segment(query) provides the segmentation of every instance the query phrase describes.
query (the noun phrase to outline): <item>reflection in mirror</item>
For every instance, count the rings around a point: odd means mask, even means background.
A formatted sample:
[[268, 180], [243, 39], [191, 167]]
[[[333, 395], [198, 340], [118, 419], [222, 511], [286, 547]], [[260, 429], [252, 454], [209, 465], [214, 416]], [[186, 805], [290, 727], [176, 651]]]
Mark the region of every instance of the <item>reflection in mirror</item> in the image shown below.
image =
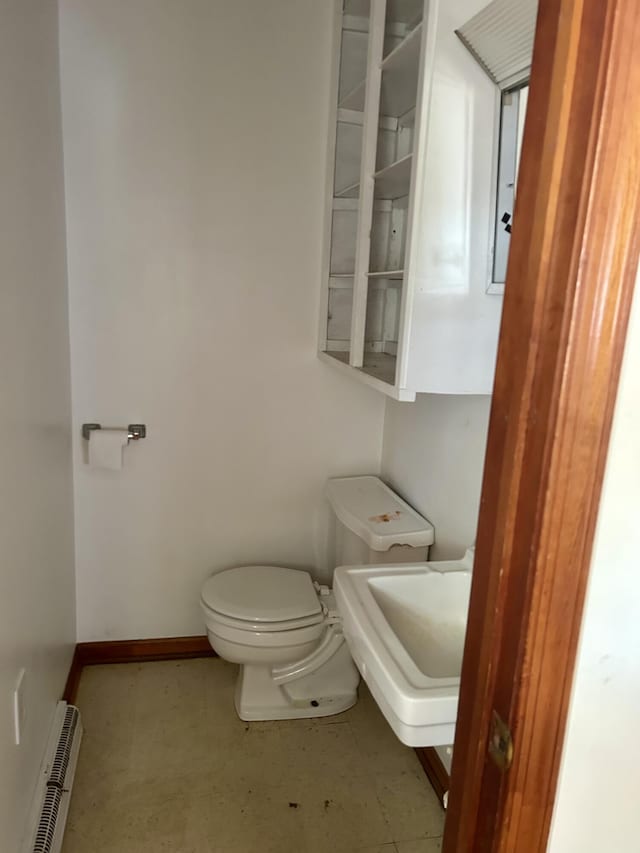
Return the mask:
[[497, 87], [500, 99], [499, 130], [496, 146], [497, 174], [495, 220], [492, 232], [493, 255], [488, 293], [502, 293], [506, 276], [518, 170], [523, 134], [538, 6], [538, 0], [492, 0], [456, 31], [457, 36]]
[[494, 249], [492, 279], [492, 284], [501, 284], [505, 282], [513, 219], [517, 181], [527, 105], [529, 86], [527, 81], [521, 86], [502, 93], [501, 100], [499, 146], [494, 235]]

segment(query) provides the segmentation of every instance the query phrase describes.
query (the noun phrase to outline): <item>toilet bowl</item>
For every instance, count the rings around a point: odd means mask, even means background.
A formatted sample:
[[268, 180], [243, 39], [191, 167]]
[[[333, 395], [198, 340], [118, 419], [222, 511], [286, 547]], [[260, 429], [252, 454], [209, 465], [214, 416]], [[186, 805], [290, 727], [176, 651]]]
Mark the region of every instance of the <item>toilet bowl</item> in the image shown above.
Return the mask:
[[[254, 565], [227, 569], [211, 576], [203, 585], [200, 602], [211, 647], [225, 660], [241, 665], [235, 696], [236, 711], [241, 719], [249, 721], [319, 717], [339, 713], [356, 703], [359, 674], [344, 639], [341, 620], [331, 588], [315, 583], [307, 571], [273, 566]], [[327, 496], [337, 519], [337, 549], [335, 565], [354, 563], [379, 563], [383, 553], [387, 562], [423, 561], [434, 536], [433, 527], [375, 476], [329, 480]]]
[[329, 588], [314, 583], [307, 572], [272, 566], [245, 566], [226, 570], [209, 578], [202, 588], [201, 603], [209, 640], [214, 650], [224, 659], [242, 665], [235, 696], [236, 711], [243, 721], [327, 716], [348, 709], [356, 702], [359, 676], [345, 643], [333, 596]]

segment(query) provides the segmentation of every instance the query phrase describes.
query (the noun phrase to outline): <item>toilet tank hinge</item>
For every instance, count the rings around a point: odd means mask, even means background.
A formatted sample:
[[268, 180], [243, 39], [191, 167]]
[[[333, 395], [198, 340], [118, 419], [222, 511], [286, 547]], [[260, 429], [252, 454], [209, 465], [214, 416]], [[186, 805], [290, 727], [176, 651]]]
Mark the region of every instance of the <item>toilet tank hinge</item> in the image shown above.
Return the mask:
[[325, 617], [325, 624], [330, 624], [339, 625], [342, 623], [342, 619], [338, 611], [329, 608], [322, 602], [322, 610]]

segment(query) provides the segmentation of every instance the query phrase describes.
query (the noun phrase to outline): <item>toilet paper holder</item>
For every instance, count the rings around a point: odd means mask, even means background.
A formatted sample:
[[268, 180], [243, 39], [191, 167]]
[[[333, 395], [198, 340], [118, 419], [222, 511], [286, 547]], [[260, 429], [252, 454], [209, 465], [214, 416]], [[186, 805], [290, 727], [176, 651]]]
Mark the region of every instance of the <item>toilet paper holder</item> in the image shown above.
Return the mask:
[[[146, 437], [146, 424], [129, 424], [127, 428], [129, 440], [138, 440]], [[84, 439], [89, 440], [90, 434], [93, 430], [98, 430], [102, 428], [101, 424], [97, 423], [84, 423], [82, 426], [82, 435]]]

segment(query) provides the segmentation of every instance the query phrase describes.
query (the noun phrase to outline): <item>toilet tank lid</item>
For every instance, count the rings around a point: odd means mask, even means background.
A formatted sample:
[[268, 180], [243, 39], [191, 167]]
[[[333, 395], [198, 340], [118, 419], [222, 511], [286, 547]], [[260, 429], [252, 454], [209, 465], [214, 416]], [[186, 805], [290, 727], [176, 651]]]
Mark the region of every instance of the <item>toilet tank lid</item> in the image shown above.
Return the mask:
[[338, 519], [350, 530], [361, 538], [374, 551], [385, 551], [394, 545], [409, 545], [415, 547], [425, 547], [434, 543], [434, 529], [430, 522], [418, 513], [376, 476], [352, 477], [331, 479], [327, 482], [325, 493]]

